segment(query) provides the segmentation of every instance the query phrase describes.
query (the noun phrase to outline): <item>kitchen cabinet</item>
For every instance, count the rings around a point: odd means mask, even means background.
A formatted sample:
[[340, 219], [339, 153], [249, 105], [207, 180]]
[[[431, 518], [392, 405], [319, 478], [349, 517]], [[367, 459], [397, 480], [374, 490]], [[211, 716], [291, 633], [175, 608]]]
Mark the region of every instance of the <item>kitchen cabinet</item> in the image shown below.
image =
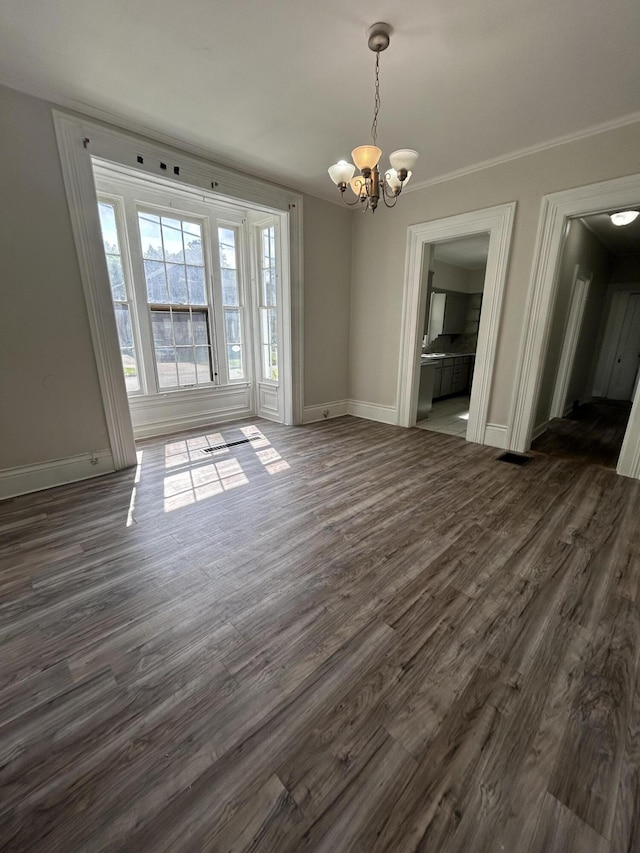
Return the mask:
[[433, 399], [455, 394], [469, 393], [472, 380], [474, 363], [475, 359], [473, 355], [466, 355], [462, 356], [448, 356], [438, 362], [434, 372], [433, 393]]
[[442, 334], [457, 334], [464, 333], [466, 326], [466, 322], [468, 307], [468, 295], [455, 293], [447, 293], [445, 302], [444, 315]]

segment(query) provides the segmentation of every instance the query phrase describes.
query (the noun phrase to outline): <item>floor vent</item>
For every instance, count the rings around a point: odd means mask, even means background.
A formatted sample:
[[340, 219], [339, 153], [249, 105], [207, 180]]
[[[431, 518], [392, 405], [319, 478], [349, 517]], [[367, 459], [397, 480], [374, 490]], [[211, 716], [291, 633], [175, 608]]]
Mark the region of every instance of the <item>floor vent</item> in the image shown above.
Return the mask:
[[224, 443], [214, 446], [207, 447], [202, 450], [203, 453], [208, 453], [224, 449], [230, 448], [235, 446], [249, 443], [255, 439], [246, 438], [238, 440]]
[[525, 465], [530, 462], [533, 458], [532, 456], [527, 456], [522, 454], [511, 452], [506, 452], [497, 457], [497, 460], [520, 466]]

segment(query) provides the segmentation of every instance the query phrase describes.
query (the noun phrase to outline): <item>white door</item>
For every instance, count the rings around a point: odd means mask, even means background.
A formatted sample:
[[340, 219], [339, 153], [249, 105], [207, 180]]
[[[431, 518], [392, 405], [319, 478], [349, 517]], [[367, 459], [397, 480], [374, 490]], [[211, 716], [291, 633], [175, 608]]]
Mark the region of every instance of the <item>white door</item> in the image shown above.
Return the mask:
[[640, 363], [640, 294], [630, 294], [626, 314], [620, 336], [614, 365], [607, 393], [606, 398], [620, 400], [631, 400]]

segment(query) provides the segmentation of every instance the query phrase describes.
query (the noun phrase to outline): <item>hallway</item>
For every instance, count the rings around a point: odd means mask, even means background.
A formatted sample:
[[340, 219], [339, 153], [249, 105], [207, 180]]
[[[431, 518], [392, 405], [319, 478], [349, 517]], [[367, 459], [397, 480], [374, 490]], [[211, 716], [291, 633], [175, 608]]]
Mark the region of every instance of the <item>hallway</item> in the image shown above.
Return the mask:
[[615, 469], [622, 444], [631, 409], [631, 402], [599, 399], [583, 405], [562, 419], [556, 418], [550, 421], [547, 431], [533, 441], [531, 450], [551, 456], [585, 462]]

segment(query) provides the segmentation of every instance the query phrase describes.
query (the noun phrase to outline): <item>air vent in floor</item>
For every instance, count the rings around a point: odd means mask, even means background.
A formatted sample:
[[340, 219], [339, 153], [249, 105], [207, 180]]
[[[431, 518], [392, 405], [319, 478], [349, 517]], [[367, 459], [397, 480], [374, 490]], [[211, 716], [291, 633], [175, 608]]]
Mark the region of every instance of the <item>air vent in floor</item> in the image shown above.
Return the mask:
[[530, 462], [533, 458], [532, 456], [527, 456], [522, 454], [511, 452], [506, 452], [497, 457], [497, 460], [520, 466], [525, 465]]
[[203, 453], [208, 453], [240, 445], [249, 443], [254, 440], [257, 440], [257, 436], [256, 439], [251, 438], [247, 438], [228, 442], [219, 444], [219, 445], [207, 447], [202, 450]]

